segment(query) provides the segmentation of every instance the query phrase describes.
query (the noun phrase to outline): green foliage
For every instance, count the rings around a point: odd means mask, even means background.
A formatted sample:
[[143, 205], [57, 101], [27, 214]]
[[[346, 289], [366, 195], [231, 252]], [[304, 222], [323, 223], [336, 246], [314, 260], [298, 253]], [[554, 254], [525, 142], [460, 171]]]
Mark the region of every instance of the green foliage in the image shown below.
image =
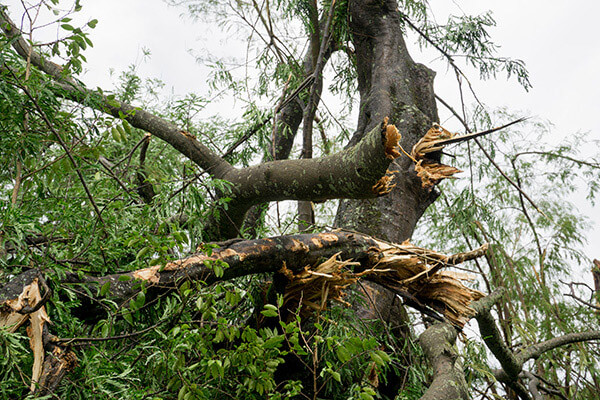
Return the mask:
[[10, 333], [4, 328], [0, 328], [0, 377], [3, 383], [0, 388], [0, 394], [4, 399], [16, 394], [23, 395], [27, 392], [27, 387], [23, 385], [22, 376], [22, 371], [27, 371], [31, 369], [32, 363], [32, 359], [25, 345], [27, 338], [19, 333]]
[[[404, 0], [401, 15], [405, 18], [416, 19], [418, 38], [420, 46], [434, 46], [441, 52], [440, 57], [445, 57], [450, 64], [456, 67], [455, 60], [462, 59], [469, 65], [479, 70], [481, 80], [496, 78], [499, 72], [505, 72], [508, 78], [515, 76], [519, 84], [527, 91], [530, 87], [529, 74], [522, 60], [503, 57], [495, 55], [499, 46], [492, 42], [488, 32], [489, 28], [496, 26], [496, 22], [491, 11], [476, 16], [470, 15], [455, 16], [451, 15], [445, 24], [439, 24], [434, 20], [428, 18], [426, 2], [419, 0]], [[412, 29], [414, 23], [410, 23]]]

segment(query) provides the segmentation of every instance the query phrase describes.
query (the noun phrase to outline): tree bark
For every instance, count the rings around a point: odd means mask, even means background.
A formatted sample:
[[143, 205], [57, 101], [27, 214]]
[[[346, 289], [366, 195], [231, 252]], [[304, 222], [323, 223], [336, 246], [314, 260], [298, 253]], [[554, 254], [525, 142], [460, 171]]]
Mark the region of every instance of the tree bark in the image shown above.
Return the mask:
[[[434, 122], [438, 121], [437, 109], [433, 89], [434, 72], [423, 65], [415, 63], [410, 56], [403, 38], [403, 31], [396, 0], [372, 1], [351, 0], [349, 4], [350, 24], [355, 51], [360, 101], [360, 111], [357, 129], [348, 146], [355, 144], [376, 124], [377, 119], [387, 117], [396, 123], [402, 136], [400, 144], [408, 153]], [[382, 239], [399, 243], [411, 237], [418, 220], [426, 209], [437, 197], [436, 191], [423, 189], [420, 178], [416, 174], [412, 161], [406, 157], [401, 157], [389, 166], [395, 187], [384, 197], [373, 199], [349, 199], [340, 201], [335, 221], [335, 226], [347, 228]], [[371, 282], [365, 282], [362, 287], [366, 297], [375, 292], [373, 300], [357, 310], [359, 316], [374, 318], [384, 310], [396, 316], [396, 324], [401, 327], [397, 332], [401, 347], [408, 349], [401, 344], [411, 339], [411, 333], [402, 304], [396, 300], [396, 294]], [[401, 377], [389, 376], [387, 394], [393, 397], [401, 387]]]
[[[422, 65], [414, 62], [410, 56], [403, 38], [402, 26], [396, 0], [379, 1], [350, 1], [349, 6], [355, 51], [360, 99], [360, 112], [357, 129], [348, 146], [355, 144], [377, 124], [377, 120], [387, 116], [396, 124], [402, 136], [401, 145], [408, 152], [438, 118], [433, 88], [434, 72]], [[394, 173], [395, 188], [384, 198], [361, 200], [341, 200], [335, 225], [349, 228], [393, 242], [401, 242], [411, 236], [417, 221], [425, 210], [437, 197], [437, 193], [422, 188], [420, 179], [415, 175], [413, 162], [406, 157], [401, 157], [389, 167]]]
[[[251, 240], [232, 240], [222, 243], [209, 254], [199, 253], [183, 259], [134, 271], [98, 277], [69, 274], [62, 282], [85, 285], [92, 292], [105, 285], [110, 285], [106, 295], [118, 303], [124, 303], [139, 293], [142, 282], [147, 292], [147, 299], [159, 292], [175, 289], [185, 281], [201, 281], [209, 285], [219, 281], [224, 281], [247, 275], [276, 272], [288, 276], [288, 281], [294, 282], [293, 275], [315, 270], [326, 260], [330, 263], [339, 263], [340, 268], [352, 263], [354, 273], [366, 272], [355, 277], [350, 273], [340, 287], [360, 277], [404, 294], [413, 301], [416, 307], [427, 307], [438, 312], [460, 327], [469, 319], [472, 312], [468, 306], [471, 301], [481, 298], [483, 294], [462, 285], [461, 278], [441, 271], [441, 267], [451, 265], [482, 256], [487, 246], [471, 252], [448, 256], [407, 244], [390, 244], [365, 235], [351, 232], [336, 231], [316, 234], [303, 234]], [[322, 285], [307, 285], [304, 290], [316, 290], [320, 293]]]
[[464, 375], [462, 362], [457, 350], [456, 345], [457, 332], [454, 327], [446, 323], [438, 323], [428, 328], [419, 338], [419, 342], [432, 366], [434, 370], [434, 379], [425, 394], [420, 400], [445, 400], [470, 399]]

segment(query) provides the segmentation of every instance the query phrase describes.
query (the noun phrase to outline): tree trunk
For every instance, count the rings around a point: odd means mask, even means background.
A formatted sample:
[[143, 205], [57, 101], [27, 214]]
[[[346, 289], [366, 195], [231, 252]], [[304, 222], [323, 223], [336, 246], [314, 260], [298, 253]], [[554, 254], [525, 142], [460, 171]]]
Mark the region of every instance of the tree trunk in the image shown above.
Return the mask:
[[[398, 128], [402, 136], [400, 144], [408, 152], [438, 118], [433, 88], [434, 72], [422, 65], [414, 62], [408, 53], [403, 37], [401, 20], [396, 1], [389, 0], [384, 2], [350, 1], [349, 8], [356, 58], [360, 104], [360, 112], [357, 130], [348, 146], [354, 145], [381, 120], [386, 117]], [[421, 188], [421, 181], [414, 171], [414, 164], [406, 157], [400, 157], [390, 166], [389, 171], [395, 171], [393, 181], [396, 185], [388, 195], [374, 199], [358, 200], [341, 200], [335, 222], [337, 226], [353, 229], [388, 241], [401, 242], [410, 237], [418, 220], [425, 210], [437, 197], [437, 193]]]
[[[400, 144], [408, 153], [438, 117], [433, 88], [434, 72], [423, 65], [414, 62], [410, 56], [403, 38], [402, 23], [396, 0], [378, 1], [354, 1], [348, 3], [355, 51], [360, 101], [360, 112], [357, 129], [348, 146], [353, 146], [383, 118], [388, 117], [390, 122], [396, 125], [402, 136]], [[340, 201], [334, 225], [398, 243], [410, 238], [418, 220], [426, 209], [438, 197], [435, 191], [423, 189], [412, 162], [408, 157], [400, 156], [390, 166], [388, 171], [393, 173], [395, 186], [388, 195], [372, 199], [346, 199]], [[405, 361], [408, 366], [415, 361], [412, 355], [405, 351], [411, 347], [402, 345], [412, 337], [406, 313], [396, 294], [372, 282], [364, 282], [361, 288], [368, 301], [357, 307], [357, 315], [364, 319], [379, 319], [385, 315], [384, 323], [394, 322], [392, 332], [399, 341], [398, 347], [405, 352]], [[393, 398], [402, 386], [402, 377], [407, 371], [400, 371], [396, 376], [388, 376], [386, 387], [381, 387], [379, 392]]]

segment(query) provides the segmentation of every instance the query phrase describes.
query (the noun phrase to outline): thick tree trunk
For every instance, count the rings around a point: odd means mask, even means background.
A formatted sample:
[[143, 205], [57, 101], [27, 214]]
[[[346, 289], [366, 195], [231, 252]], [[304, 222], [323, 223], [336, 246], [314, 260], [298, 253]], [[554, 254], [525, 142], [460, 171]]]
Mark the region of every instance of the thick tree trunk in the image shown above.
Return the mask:
[[[422, 65], [414, 62], [410, 56], [403, 38], [402, 26], [396, 0], [374, 1], [349, 1], [349, 11], [355, 51], [360, 99], [360, 112], [357, 129], [348, 146], [358, 143], [379, 119], [387, 117], [397, 126], [402, 136], [400, 144], [408, 153], [438, 118], [433, 88], [434, 72]], [[417, 222], [425, 210], [437, 197], [437, 192], [422, 188], [421, 181], [415, 172], [413, 162], [407, 157], [399, 157], [389, 166], [389, 172], [394, 171], [393, 188], [386, 196], [373, 199], [348, 199], [340, 201], [335, 222], [336, 226], [350, 229], [383, 239], [399, 243], [411, 237]], [[402, 344], [411, 337], [410, 327], [407, 323], [407, 315], [396, 294], [372, 282], [365, 282], [361, 287], [368, 300], [357, 308], [357, 316], [367, 319], [378, 319], [384, 314], [395, 323], [394, 333], [400, 342], [399, 348], [410, 349]], [[401, 387], [401, 370], [398, 377], [389, 376], [387, 386], [381, 388], [382, 393], [393, 398]], [[413, 361], [411, 354], [405, 354], [406, 365]]]
[[[382, 1], [351, 1], [349, 5], [358, 76], [358, 86], [361, 100], [358, 127], [349, 145], [355, 144], [384, 117], [388, 117], [398, 128], [402, 136], [400, 143], [408, 152], [438, 118], [433, 88], [434, 72], [422, 65], [414, 62], [408, 53], [404, 39], [398, 7], [395, 0]], [[414, 171], [414, 165], [408, 157], [400, 157], [389, 167], [390, 171], [397, 171], [394, 175], [395, 188], [386, 196], [375, 199], [355, 200], [341, 200], [335, 225], [349, 228], [390, 241], [401, 242], [411, 236], [417, 221], [425, 210], [436, 199], [436, 193], [422, 188], [420, 180]]]

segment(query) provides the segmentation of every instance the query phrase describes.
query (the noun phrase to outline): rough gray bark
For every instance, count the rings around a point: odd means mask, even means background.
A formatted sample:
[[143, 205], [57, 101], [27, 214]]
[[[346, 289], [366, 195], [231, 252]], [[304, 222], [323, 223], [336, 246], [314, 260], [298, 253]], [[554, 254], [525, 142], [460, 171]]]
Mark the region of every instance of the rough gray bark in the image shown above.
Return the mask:
[[[398, 128], [402, 136], [401, 145], [408, 152], [438, 118], [433, 89], [434, 72], [422, 65], [414, 62], [408, 53], [403, 37], [402, 27], [396, 0], [387, 0], [381, 2], [350, 1], [349, 8], [356, 58], [360, 99], [360, 112], [357, 129], [349, 145], [355, 144], [376, 124], [378, 119], [388, 116]], [[335, 225], [349, 228], [390, 241], [401, 242], [410, 237], [419, 218], [425, 210], [436, 198], [435, 192], [422, 189], [420, 180], [414, 172], [413, 163], [406, 157], [401, 157], [389, 167], [396, 171], [394, 179], [395, 187], [386, 197], [364, 200], [341, 200]]]
[[424, 351], [426, 356], [430, 361], [434, 370], [434, 378], [429, 388], [421, 400], [448, 400], [469, 399], [469, 396], [463, 370], [462, 362], [457, 351], [456, 346], [457, 331], [454, 327], [446, 323], [439, 323], [430, 327], [420, 336], [419, 342]]

